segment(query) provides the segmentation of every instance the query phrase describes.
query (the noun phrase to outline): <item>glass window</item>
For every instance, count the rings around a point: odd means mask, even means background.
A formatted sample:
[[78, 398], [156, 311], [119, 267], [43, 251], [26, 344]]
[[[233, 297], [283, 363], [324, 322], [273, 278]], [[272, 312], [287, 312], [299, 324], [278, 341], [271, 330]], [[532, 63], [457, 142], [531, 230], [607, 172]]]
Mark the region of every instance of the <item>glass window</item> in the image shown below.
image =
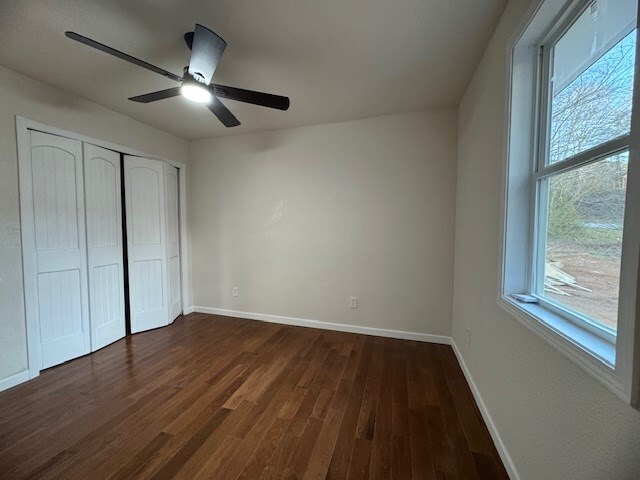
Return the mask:
[[636, 42], [635, 11], [637, 4], [635, 0], [599, 0], [588, 3], [569, 26], [560, 31], [552, 41], [542, 49], [546, 75], [542, 85], [548, 85], [542, 95], [540, 152], [542, 156], [534, 176], [538, 198], [533, 276], [535, 281], [532, 290], [539, 298], [574, 322], [595, 328], [596, 332], [614, 338], [617, 330], [622, 242], [627, 181], [629, 137], [631, 122]]
[[[568, 84], [553, 82], [553, 93], [551, 103], [550, 142], [549, 163], [556, 163], [610, 140], [628, 134], [630, 130], [635, 54], [636, 33], [632, 31]], [[567, 40], [563, 36], [558, 45]], [[558, 62], [555, 54], [553, 66]]]
[[544, 284], [542, 294], [551, 301], [563, 307], [571, 309], [604, 327], [614, 332], [617, 328], [618, 298], [620, 282], [620, 268], [628, 159], [628, 152], [623, 152], [581, 167], [552, 176], [545, 180], [547, 214], [544, 243]]

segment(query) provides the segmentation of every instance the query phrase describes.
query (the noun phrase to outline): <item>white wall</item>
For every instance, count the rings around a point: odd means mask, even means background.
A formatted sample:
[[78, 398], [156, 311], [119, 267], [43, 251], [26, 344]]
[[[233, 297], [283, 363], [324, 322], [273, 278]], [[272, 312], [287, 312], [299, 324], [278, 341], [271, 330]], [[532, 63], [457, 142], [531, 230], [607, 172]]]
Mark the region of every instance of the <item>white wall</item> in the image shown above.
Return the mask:
[[26, 369], [27, 363], [21, 253], [15, 115], [20, 115], [43, 123], [183, 162], [188, 161], [188, 143], [183, 140], [145, 125], [136, 121], [0, 66], [0, 382]]
[[[499, 270], [500, 214], [501, 179], [504, 142], [507, 44], [524, 17], [531, 0], [511, 0], [459, 109], [459, 132], [453, 318], [452, 334], [522, 479], [629, 480], [640, 478], [640, 413], [624, 403], [597, 381], [503, 311], [497, 305]], [[466, 327], [471, 328], [471, 345], [467, 346]]]
[[[455, 180], [456, 118], [455, 110], [437, 110], [192, 142], [190, 146], [189, 216], [192, 241], [193, 293], [195, 306], [286, 316], [353, 325], [441, 335], [450, 335]], [[359, 297], [358, 309], [349, 309], [349, 296]], [[239, 297], [232, 297], [233, 286], [239, 286]]]

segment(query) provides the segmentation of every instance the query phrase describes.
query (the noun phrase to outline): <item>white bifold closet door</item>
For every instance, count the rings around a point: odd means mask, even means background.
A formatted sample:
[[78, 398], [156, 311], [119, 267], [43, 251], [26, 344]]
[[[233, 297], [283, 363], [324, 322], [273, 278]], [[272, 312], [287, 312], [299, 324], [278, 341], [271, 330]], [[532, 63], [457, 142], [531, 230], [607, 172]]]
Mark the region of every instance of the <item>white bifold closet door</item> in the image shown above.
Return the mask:
[[23, 198], [33, 205], [24, 205], [22, 222], [26, 240], [24, 247], [25, 274], [29, 281], [27, 296], [27, 313], [38, 318], [41, 368], [47, 368], [90, 352], [90, 329], [87, 284], [87, 258], [86, 254], [82, 148], [81, 142], [52, 135], [30, 131], [30, 163], [25, 166], [25, 177], [20, 185], [26, 189]]
[[35, 365], [40, 369], [48, 368], [99, 349], [125, 336], [125, 274], [129, 280], [131, 329], [133, 333], [168, 325], [181, 313], [178, 169], [161, 161], [131, 156], [124, 156], [128, 273], [124, 267], [121, 166], [119, 153], [76, 140], [30, 130], [28, 154], [19, 156], [22, 236], [25, 283], [25, 307], [28, 325], [34, 327], [30, 345], [38, 357]]
[[180, 260], [179, 223], [178, 170], [179, 169], [165, 162], [166, 209], [167, 219], [167, 257], [169, 273], [169, 323], [172, 323], [182, 312], [181, 302], [180, 279], [181, 271]]
[[116, 152], [84, 143], [85, 194], [87, 233], [89, 295], [91, 330], [91, 350], [95, 351], [125, 336], [124, 280], [122, 226], [120, 154]]
[[124, 162], [126, 217], [131, 331], [134, 333], [168, 325], [168, 283], [164, 162], [140, 157], [125, 156]]

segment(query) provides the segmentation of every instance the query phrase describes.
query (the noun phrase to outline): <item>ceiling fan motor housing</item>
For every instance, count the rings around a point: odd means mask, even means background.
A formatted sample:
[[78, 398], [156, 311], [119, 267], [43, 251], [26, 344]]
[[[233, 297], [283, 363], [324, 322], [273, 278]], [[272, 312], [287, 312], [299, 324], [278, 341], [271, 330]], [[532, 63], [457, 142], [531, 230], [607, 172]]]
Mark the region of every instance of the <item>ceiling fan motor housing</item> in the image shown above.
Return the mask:
[[197, 72], [193, 75], [189, 73], [189, 68], [190, 67], [186, 66], [183, 71], [183, 82], [187, 82], [191, 80], [203, 85], [207, 85], [206, 83], [203, 75]]

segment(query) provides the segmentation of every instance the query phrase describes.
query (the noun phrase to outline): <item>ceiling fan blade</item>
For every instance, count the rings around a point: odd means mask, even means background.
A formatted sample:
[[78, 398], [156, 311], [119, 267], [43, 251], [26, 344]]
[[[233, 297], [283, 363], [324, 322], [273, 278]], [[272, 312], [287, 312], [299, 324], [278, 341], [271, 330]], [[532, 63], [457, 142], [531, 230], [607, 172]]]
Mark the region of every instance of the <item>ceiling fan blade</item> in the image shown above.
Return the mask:
[[199, 24], [196, 24], [193, 36], [191, 54], [189, 68], [189, 74], [193, 76], [198, 80], [207, 85], [209, 85], [222, 54], [227, 44], [222, 38], [207, 28]]
[[192, 49], [194, 34], [194, 32], [188, 32], [184, 34], [184, 40], [186, 44], [190, 51]]
[[70, 31], [66, 31], [65, 35], [69, 38], [106, 53], [134, 64], [170, 79], [178, 82], [182, 81], [182, 78], [161, 68], [117, 50], [91, 39]]
[[181, 87], [174, 87], [169, 89], [158, 91], [129, 98], [129, 100], [140, 103], [148, 103], [168, 98], [174, 97], [180, 95], [181, 91]]
[[227, 127], [233, 127], [237, 126], [241, 124], [233, 114], [224, 106], [220, 100], [219, 101], [214, 95], [211, 102], [207, 105], [211, 112]]
[[212, 84], [214, 94], [220, 97], [253, 104], [270, 108], [282, 110], [286, 110], [290, 107], [290, 102], [288, 97], [259, 92], [232, 87], [214, 84]]

